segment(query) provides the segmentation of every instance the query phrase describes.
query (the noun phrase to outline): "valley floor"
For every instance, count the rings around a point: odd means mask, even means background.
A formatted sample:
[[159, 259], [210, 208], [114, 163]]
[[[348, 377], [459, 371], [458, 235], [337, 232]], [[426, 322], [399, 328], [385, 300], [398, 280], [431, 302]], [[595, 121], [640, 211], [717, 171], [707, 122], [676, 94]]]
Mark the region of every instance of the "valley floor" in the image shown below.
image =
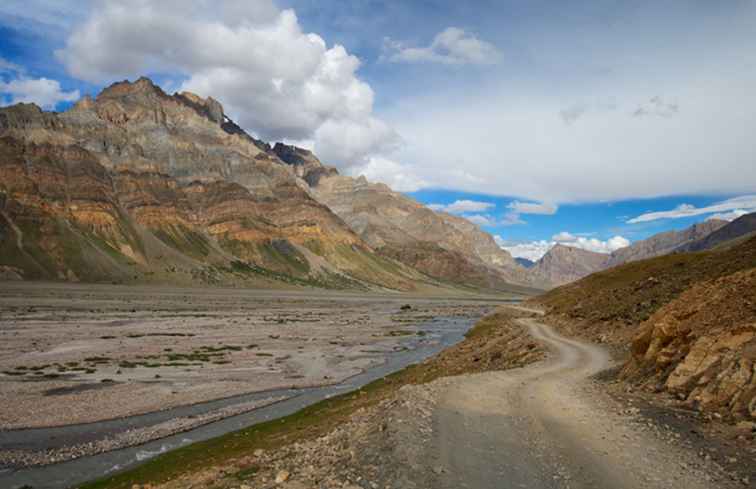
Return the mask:
[[[533, 344], [519, 343], [516, 348], [501, 351], [490, 338], [473, 346], [477, 354], [462, 369], [473, 373], [437, 378], [431, 382], [405, 386], [376, 404], [358, 409], [344, 423], [320, 436], [270, 450], [258, 449], [225, 464], [218, 464], [155, 486], [164, 489], [189, 487], [238, 488], [439, 488], [674, 488], [753, 487], [754, 445], [728, 454], [730, 466], [716, 458], [724, 446], [716, 440], [703, 439], [698, 426], [668, 413], [655, 412], [638, 400], [621, 399], [608, 394], [602, 372], [613, 365], [609, 354], [601, 347], [563, 337], [541, 321], [539, 316], [511, 310], [498, 315], [499, 326], [517, 335], [526, 332], [549, 352], [546, 360], [534, 363], [540, 356]], [[419, 369], [442, 365], [445, 370], [455, 374], [472, 346], [464, 343], [427, 362]], [[480, 364], [502, 355], [520, 358], [508, 370], [490, 371]]]

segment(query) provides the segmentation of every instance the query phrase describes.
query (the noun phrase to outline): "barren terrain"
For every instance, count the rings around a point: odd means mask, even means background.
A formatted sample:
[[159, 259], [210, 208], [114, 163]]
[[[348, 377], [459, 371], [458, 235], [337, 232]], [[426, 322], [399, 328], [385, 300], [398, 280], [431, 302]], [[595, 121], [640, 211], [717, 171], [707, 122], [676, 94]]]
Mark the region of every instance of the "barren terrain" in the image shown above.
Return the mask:
[[5, 284], [0, 295], [0, 429], [65, 425], [122, 417], [251, 392], [336, 383], [380, 362], [388, 352], [403, 348], [408, 341], [423, 340], [419, 326], [438, 317], [479, 317], [492, 307], [484, 302], [379, 297], [341, 296], [292, 292], [88, 286], [22, 284]]

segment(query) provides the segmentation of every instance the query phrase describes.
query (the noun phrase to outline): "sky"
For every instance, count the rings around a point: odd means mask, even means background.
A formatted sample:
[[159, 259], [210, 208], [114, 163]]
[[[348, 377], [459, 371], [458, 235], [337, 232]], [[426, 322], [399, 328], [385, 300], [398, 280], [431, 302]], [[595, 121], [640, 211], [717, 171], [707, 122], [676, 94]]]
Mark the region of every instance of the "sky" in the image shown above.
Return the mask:
[[285, 141], [313, 149], [323, 161], [344, 173], [383, 182], [436, 209], [465, 216], [490, 233], [514, 255], [536, 259], [557, 242], [605, 253], [664, 230], [679, 229], [712, 217], [731, 219], [756, 208], [756, 95], [756, 2], [752, 0], [705, 1], [579, 0], [573, 2], [481, 0], [472, 3], [447, 0], [394, 1], [278, 0], [4, 0], [0, 6], [0, 105], [32, 101], [48, 110], [64, 110], [84, 94], [94, 94], [114, 81], [148, 75], [168, 91], [187, 90], [222, 101], [228, 115], [253, 134], [268, 141]]

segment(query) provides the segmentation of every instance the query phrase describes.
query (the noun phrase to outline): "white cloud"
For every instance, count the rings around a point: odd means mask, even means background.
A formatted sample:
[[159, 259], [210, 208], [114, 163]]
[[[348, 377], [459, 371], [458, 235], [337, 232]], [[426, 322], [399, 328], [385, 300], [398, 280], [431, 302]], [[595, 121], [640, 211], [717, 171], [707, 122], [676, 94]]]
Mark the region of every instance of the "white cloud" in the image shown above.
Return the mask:
[[22, 77], [6, 82], [0, 81], [0, 94], [6, 94], [10, 96], [12, 104], [21, 103], [34, 103], [44, 109], [53, 110], [60, 102], [72, 102], [80, 99], [80, 94], [78, 90], [67, 92], [63, 91], [58, 81], [45, 78], [34, 79]]
[[523, 243], [501, 246], [504, 250], [508, 251], [514, 258], [525, 258], [532, 261], [537, 261], [551, 249], [556, 244], [552, 241], [539, 240], [527, 243]]
[[450, 204], [431, 204], [427, 206], [433, 210], [457, 214], [479, 212], [486, 211], [495, 207], [495, 203], [467, 200], [457, 200]]
[[363, 176], [370, 181], [379, 182], [386, 184], [393, 190], [401, 192], [413, 192], [425, 187], [430, 186], [428, 182], [420, 178], [413, 173], [412, 169], [394, 161], [381, 157], [372, 157], [364, 165], [352, 167], [347, 170], [347, 174], [356, 177]]
[[[751, 134], [756, 126], [756, 97], [752, 96], [756, 73], [751, 62], [756, 51], [756, 3], [743, 2], [710, 18], [694, 11], [696, 35], [685, 35], [691, 24], [670, 25], [669, 19], [658, 16], [658, 5], [647, 3], [631, 11], [616, 12], [612, 26], [592, 16], [585, 22], [565, 17], [559, 28], [551, 31], [545, 21], [537, 23], [539, 31], [530, 30], [525, 52], [504, 69], [496, 70], [483, 80], [472, 76], [434, 81], [432, 77], [413, 93], [405, 93], [394, 105], [382, 110], [385, 118], [396, 128], [406, 143], [396, 157], [415, 166], [419, 175], [434, 175], [441, 187], [489, 195], [516, 196], [521, 200], [569, 203], [656, 197], [666, 195], [731, 195], [756, 191], [756, 145]], [[466, 180], [456, 179], [441, 170], [462, 167], [472, 178]], [[632, 116], [639, 108], [645, 117]]]
[[394, 149], [398, 143], [398, 136], [388, 125], [373, 115], [373, 90], [356, 75], [361, 62], [339, 45], [328, 47], [320, 35], [303, 32], [294, 10], [280, 10], [269, 0], [234, 0], [217, 3], [204, 0], [182, 1], [132, 0], [127, 2], [108, 0], [97, 4], [86, 21], [76, 26], [62, 49], [55, 52], [72, 76], [99, 83], [146, 73], [180, 74], [186, 77], [181, 89], [216, 98], [223, 103], [228, 113], [244, 127], [267, 140], [312, 139], [316, 150], [326, 161], [343, 167], [366, 164], [368, 156]]
[[563, 231], [553, 236], [552, 235], [552, 240], [558, 242], [572, 242], [577, 240], [578, 238], [570, 233], [565, 231]]
[[551, 241], [542, 240], [525, 243], [521, 243], [510, 245], [503, 245], [503, 241], [497, 241], [501, 247], [509, 252], [515, 257], [521, 257], [536, 261], [549, 251], [555, 244], [560, 244], [598, 253], [607, 254], [630, 245], [630, 241], [621, 236], [616, 236], [604, 241], [594, 238], [589, 238], [575, 235], [566, 231], [562, 231], [552, 237]]
[[756, 209], [747, 210], [743, 209], [736, 209], [730, 212], [713, 214], [706, 219], [709, 220], [719, 220], [732, 221], [744, 215], [749, 214], [756, 211]]
[[1, 57], [0, 58], [0, 73], [4, 72], [21, 73], [24, 71], [23, 67], [17, 64], [11, 62]]
[[470, 215], [465, 215], [464, 217], [471, 222], [479, 226], [491, 226], [495, 225], [495, 221], [489, 216], [478, 214], [474, 214]]
[[506, 207], [512, 211], [507, 213], [506, 213], [501, 220], [500, 224], [507, 226], [525, 224], [526, 222], [520, 218], [520, 214], [554, 215], [557, 211], [559, 206], [549, 203], [537, 203], [513, 201]]
[[519, 225], [526, 224], [526, 222], [520, 218], [519, 214], [515, 212], [509, 212], [504, 215], [500, 223], [502, 225], [506, 226]]
[[437, 35], [428, 47], [408, 47], [403, 43], [386, 38], [384, 44], [385, 57], [392, 62], [405, 62], [409, 63], [422, 62], [430, 62], [454, 65], [471, 64], [482, 65], [498, 63], [500, 55], [495, 46], [472, 35], [459, 28], [449, 27]]
[[706, 214], [721, 213], [738, 210], [742, 210], [746, 212], [752, 212], [756, 211], [756, 195], [745, 195], [739, 197], [733, 198], [704, 207], [698, 208], [688, 204], [682, 204], [672, 210], [666, 211], [648, 212], [626, 221], [631, 224], [653, 221], [661, 219], [673, 219], [698, 216]]
[[508, 206], [508, 208], [519, 214], [528, 214], [551, 215], [555, 214], [558, 209], [558, 205], [547, 203], [532, 203], [513, 201]]

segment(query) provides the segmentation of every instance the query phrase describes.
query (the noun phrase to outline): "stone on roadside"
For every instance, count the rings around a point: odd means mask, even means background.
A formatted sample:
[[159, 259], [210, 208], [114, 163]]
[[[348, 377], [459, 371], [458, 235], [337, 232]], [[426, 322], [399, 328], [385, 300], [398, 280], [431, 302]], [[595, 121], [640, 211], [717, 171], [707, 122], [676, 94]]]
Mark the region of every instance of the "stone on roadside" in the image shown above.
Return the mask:
[[287, 481], [290, 477], [290, 472], [289, 472], [285, 470], [282, 470], [278, 472], [276, 476], [275, 481], [276, 484], [280, 484]]

